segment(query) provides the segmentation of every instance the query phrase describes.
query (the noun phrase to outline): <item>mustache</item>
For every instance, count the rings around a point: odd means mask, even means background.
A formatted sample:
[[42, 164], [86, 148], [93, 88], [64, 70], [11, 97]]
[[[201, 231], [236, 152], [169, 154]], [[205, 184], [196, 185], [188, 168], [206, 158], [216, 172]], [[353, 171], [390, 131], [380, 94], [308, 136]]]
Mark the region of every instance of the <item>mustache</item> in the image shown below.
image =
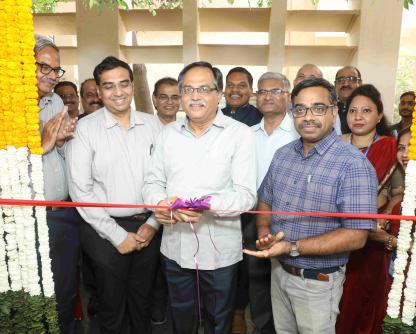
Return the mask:
[[48, 83], [52, 85], [56, 85], [58, 81], [59, 80], [53, 80], [49, 78], [45, 77], [44, 77], [40, 79], [42, 80], [41, 81]]
[[318, 121], [312, 120], [310, 121], [304, 121], [299, 125], [299, 129], [302, 129], [307, 126], [314, 126], [318, 128], [322, 128], [322, 124]]
[[207, 106], [206, 102], [205, 102], [201, 100], [192, 100], [188, 102], [187, 105], [188, 107], [192, 107], [191, 106], [196, 104], [201, 106], [203, 107], [207, 107]]

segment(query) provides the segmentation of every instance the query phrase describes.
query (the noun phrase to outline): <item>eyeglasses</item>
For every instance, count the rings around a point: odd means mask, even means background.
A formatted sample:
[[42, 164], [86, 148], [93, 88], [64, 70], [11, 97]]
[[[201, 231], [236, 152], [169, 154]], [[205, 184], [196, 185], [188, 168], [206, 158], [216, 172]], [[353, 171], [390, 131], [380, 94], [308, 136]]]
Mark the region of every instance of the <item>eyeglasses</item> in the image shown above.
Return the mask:
[[190, 95], [194, 93], [195, 91], [200, 94], [205, 95], [206, 95], [213, 91], [218, 91], [218, 89], [216, 87], [212, 88], [208, 86], [204, 85], [205, 86], [196, 87], [188, 86], [184, 86], [182, 89], [182, 93], [186, 95]]
[[257, 95], [262, 96], [266, 96], [270, 93], [273, 96], [283, 95], [289, 92], [278, 88], [273, 88], [275, 89], [267, 90], [264, 89], [257, 91]]
[[328, 109], [334, 107], [334, 105], [316, 104], [315, 104], [310, 107], [307, 107], [303, 105], [295, 105], [292, 109], [292, 114], [294, 118], [296, 118], [305, 117], [309, 109], [313, 115], [316, 116], [321, 116], [325, 115]]
[[354, 76], [343, 76], [335, 79], [335, 83], [339, 83], [338, 84], [345, 82], [351, 83], [355, 83], [360, 80], [361, 80], [361, 78]]
[[61, 78], [65, 73], [65, 70], [64, 70], [60, 67], [53, 68], [47, 64], [36, 62], [35, 64], [40, 67], [40, 72], [43, 74], [47, 75], [52, 72], [53, 70], [57, 78]]
[[158, 99], [162, 102], [166, 102], [170, 100], [173, 102], [178, 102], [180, 100], [180, 96], [178, 95], [174, 95], [160, 94], [158, 97]]

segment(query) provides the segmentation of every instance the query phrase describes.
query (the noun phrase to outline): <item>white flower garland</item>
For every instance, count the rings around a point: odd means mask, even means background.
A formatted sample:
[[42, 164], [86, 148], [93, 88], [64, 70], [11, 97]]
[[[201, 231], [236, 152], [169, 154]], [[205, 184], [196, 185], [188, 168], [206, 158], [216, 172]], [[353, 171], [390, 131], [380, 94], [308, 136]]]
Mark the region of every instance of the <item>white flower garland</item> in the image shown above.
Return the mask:
[[6, 256], [6, 247], [5, 242], [3, 237], [4, 233], [4, 227], [3, 212], [1, 206], [0, 208], [0, 294], [6, 292], [11, 289], [10, 288], [10, 287], [8, 279], [8, 272], [7, 265], [5, 260]]
[[[6, 234], [5, 239], [0, 238], [0, 292], [10, 290], [17, 291], [23, 289], [33, 296], [41, 294], [41, 290], [36, 247], [36, 237], [35, 222], [37, 222], [39, 249], [41, 259], [42, 283], [45, 297], [50, 297], [54, 295], [54, 285], [49, 254], [49, 232], [46, 219], [46, 207], [35, 207], [34, 212], [32, 207], [4, 206], [0, 212], [1, 216], [0, 225], [0, 235]], [[2, 198], [23, 199], [44, 199], [43, 187], [42, 155], [29, 155], [27, 147], [16, 149], [12, 146], [8, 146], [7, 150], [0, 150], [0, 185]], [[29, 176], [29, 160], [31, 165], [31, 172]], [[10, 278], [10, 286], [7, 278]], [[6, 254], [8, 259], [6, 264]], [[35, 211], [35, 217], [32, 216]]]
[[[38, 250], [41, 258], [42, 280], [42, 284], [45, 297], [50, 297], [55, 294], [53, 276], [51, 269], [51, 260], [49, 254], [49, 231], [46, 218], [46, 207], [37, 206], [35, 209], [35, 215], [37, 223], [39, 246]], [[42, 157], [41, 155], [37, 155], [31, 154], [29, 159], [31, 166], [31, 177], [34, 196], [34, 200], [44, 200], [44, 184], [43, 180]]]
[[[394, 265], [393, 281], [388, 298], [388, 303], [387, 314], [392, 318], [399, 318], [400, 314], [400, 305], [405, 277], [404, 272], [407, 265], [412, 238], [411, 229], [412, 231], [412, 221], [401, 220], [397, 244], [397, 256]], [[402, 322], [408, 325], [413, 325], [413, 320], [416, 313], [416, 259], [413, 255], [409, 268], [406, 281], [407, 285], [404, 291], [404, 300], [402, 318]], [[405, 191], [402, 206], [402, 215], [411, 216], [415, 215], [416, 201], [416, 161], [410, 160], [406, 168], [405, 187]], [[416, 243], [412, 248], [412, 254], [416, 255]]]
[[[22, 289], [22, 283], [19, 259], [16, 226], [12, 207], [8, 206], [3, 206], [4, 220], [4, 230], [6, 233], [5, 239], [6, 243], [6, 252], [8, 259], [7, 263], [8, 269], [8, 273], [10, 280], [10, 286], [12, 291], [17, 291]], [[0, 152], [0, 186], [2, 190], [2, 198], [12, 198], [12, 178], [11, 180], [8, 159], [8, 152], [3, 149]]]

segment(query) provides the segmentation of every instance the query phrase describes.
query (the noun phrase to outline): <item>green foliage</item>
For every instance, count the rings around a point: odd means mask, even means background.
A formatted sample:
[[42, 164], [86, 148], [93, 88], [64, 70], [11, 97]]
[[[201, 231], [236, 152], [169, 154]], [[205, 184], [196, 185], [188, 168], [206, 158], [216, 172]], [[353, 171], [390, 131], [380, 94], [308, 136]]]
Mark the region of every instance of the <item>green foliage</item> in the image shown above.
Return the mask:
[[415, 5], [414, 4], [413, 0], [403, 0], [404, 2], [404, 8], [409, 9], [410, 4], [411, 5]]
[[51, 13], [55, 12], [58, 0], [33, 0], [32, 3], [32, 9], [34, 13]]
[[0, 294], [0, 333], [14, 333], [18, 334], [22, 333], [29, 334], [41, 334], [45, 333], [52, 334], [59, 334], [58, 320], [57, 316], [55, 296], [48, 298], [41, 296], [31, 296], [22, 290], [18, 291], [12, 291], [10, 290], [5, 293]]
[[397, 318], [392, 318], [388, 316], [386, 316], [384, 320], [384, 322], [382, 326], [382, 330], [383, 334], [415, 334], [416, 332], [416, 325], [415, 320], [413, 326], [410, 326], [403, 324], [401, 320]]

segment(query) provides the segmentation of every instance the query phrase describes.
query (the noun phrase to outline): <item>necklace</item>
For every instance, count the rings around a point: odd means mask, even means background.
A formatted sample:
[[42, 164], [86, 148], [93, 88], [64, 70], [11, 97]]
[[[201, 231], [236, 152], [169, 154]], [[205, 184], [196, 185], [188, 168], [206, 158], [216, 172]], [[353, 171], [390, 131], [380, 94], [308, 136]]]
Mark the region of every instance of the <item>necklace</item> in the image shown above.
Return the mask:
[[[360, 148], [358, 148], [365, 156], [366, 157], [367, 157], [370, 151], [371, 147], [378, 137], [378, 135], [376, 131], [369, 146]], [[353, 145], [352, 142], [352, 133], [350, 133], [349, 140], [350, 144]]]

